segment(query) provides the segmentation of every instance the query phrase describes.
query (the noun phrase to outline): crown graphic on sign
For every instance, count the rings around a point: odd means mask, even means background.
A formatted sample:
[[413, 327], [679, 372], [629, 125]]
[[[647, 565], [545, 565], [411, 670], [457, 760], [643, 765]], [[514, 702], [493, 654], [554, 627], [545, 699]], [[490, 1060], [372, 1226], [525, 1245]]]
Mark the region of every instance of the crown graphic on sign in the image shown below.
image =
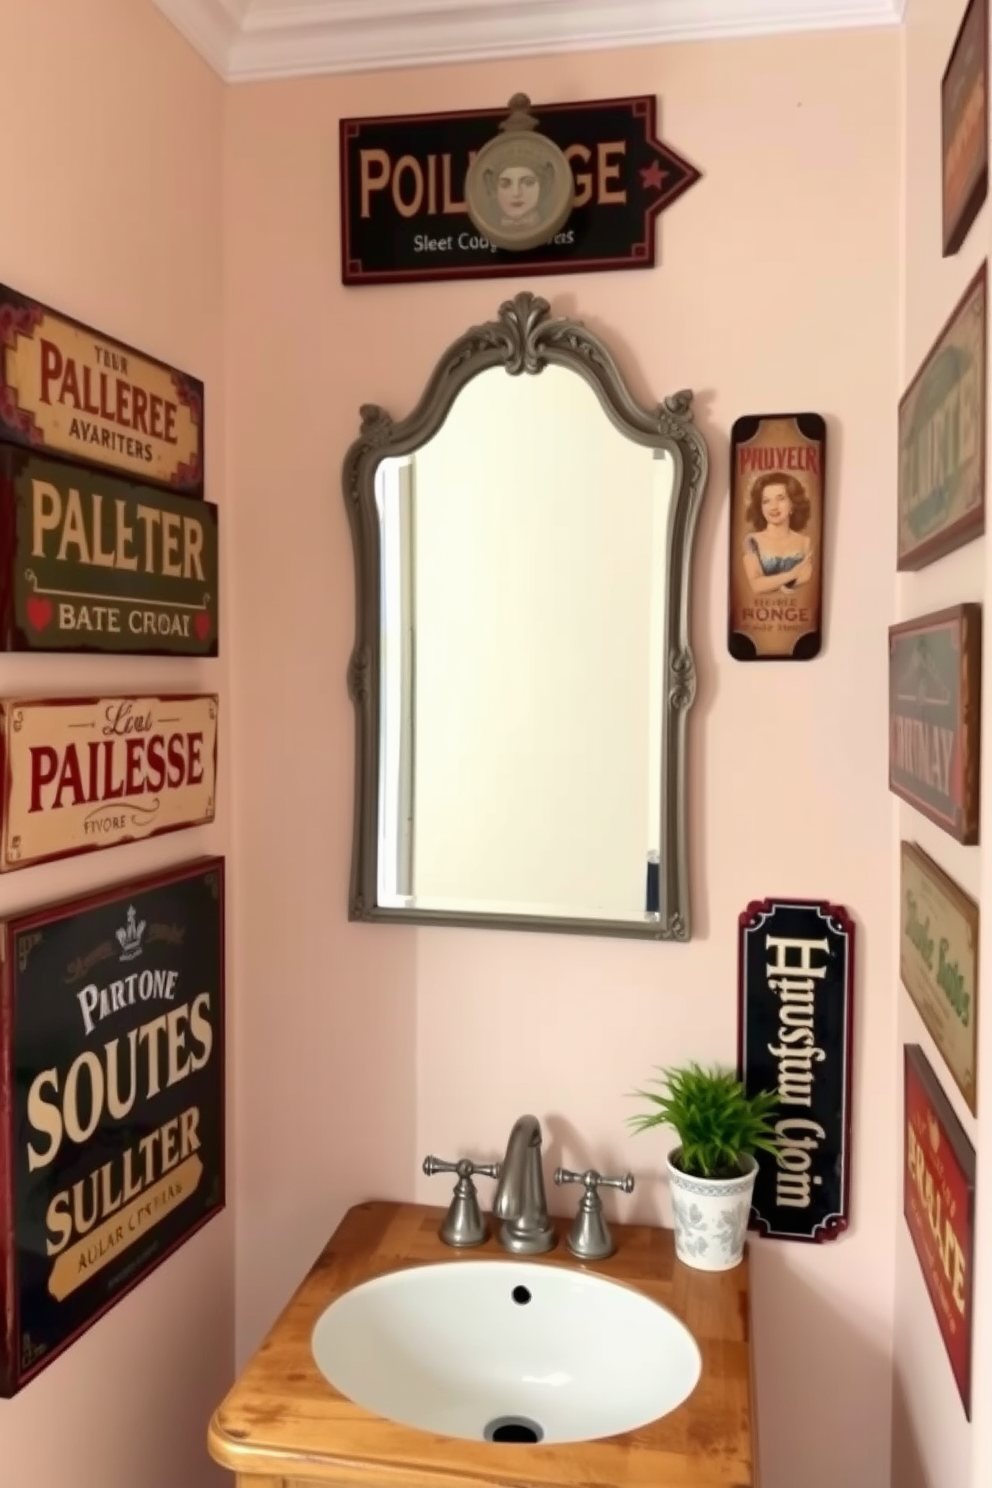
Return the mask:
[[116, 937], [121, 947], [120, 961], [125, 961], [133, 959], [140, 955], [142, 948], [141, 942], [146, 926], [146, 921], [137, 922], [135, 908], [130, 906], [127, 912], [127, 922], [125, 927], [117, 928]]
[[930, 1144], [934, 1153], [938, 1152], [940, 1145], [940, 1130], [936, 1119], [932, 1114], [928, 1114], [927, 1120]]

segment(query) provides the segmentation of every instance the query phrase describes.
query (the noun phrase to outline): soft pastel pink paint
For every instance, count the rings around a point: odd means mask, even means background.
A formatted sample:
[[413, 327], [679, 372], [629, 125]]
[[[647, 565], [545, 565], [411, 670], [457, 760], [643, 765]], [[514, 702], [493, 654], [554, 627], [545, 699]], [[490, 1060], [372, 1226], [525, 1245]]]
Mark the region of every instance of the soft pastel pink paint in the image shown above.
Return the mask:
[[[548, 1128], [548, 1161], [638, 1172], [638, 1192], [613, 1212], [665, 1221], [664, 1138], [626, 1136], [627, 1092], [662, 1062], [734, 1058], [737, 914], [752, 897], [789, 892], [844, 902], [859, 923], [852, 1230], [826, 1247], [753, 1244], [755, 1346], [764, 1488], [877, 1488], [889, 1479], [893, 1250], [897, 1200], [892, 805], [886, 790], [886, 628], [892, 617], [896, 391], [899, 383], [900, 37], [888, 31], [723, 43], [241, 87], [228, 92], [225, 195], [231, 582], [236, 636], [238, 1075], [238, 1357], [251, 1351], [347, 1204], [374, 1195], [446, 1201], [445, 1184], [418, 1177], [423, 1153], [499, 1155], [515, 1115], [533, 1109]], [[352, 557], [339, 471], [363, 401], [406, 414], [444, 344], [526, 286], [606, 335], [637, 391], [647, 399], [690, 385], [712, 450], [712, 477], [698, 537], [693, 625], [700, 684], [689, 733], [696, 940], [686, 946], [494, 932], [373, 927], [346, 923], [352, 804], [353, 720], [344, 680], [353, 637]], [[339, 283], [337, 120], [342, 115], [502, 104], [518, 88], [539, 102], [656, 92], [664, 137], [704, 170], [704, 179], [661, 221], [659, 266], [651, 272], [346, 290]], [[814, 664], [741, 666], [726, 655], [727, 433], [739, 413], [820, 409], [830, 424], [826, 646]]]
[[[902, 1043], [920, 1042], [978, 1153], [972, 1425], [967, 1424], [914, 1250], [903, 1219], [901, 1173], [895, 1267], [893, 1445], [893, 1488], [985, 1488], [992, 1479], [992, 1419], [984, 1405], [992, 1390], [992, 1286], [988, 1240], [992, 1214], [992, 1119], [984, 1076], [992, 1067], [992, 1018], [986, 1012], [978, 1017], [980, 1089], [978, 1119], [973, 1118], [906, 992], [898, 988], [897, 1105], [902, 1160]], [[985, 208], [956, 257], [941, 258], [939, 84], [965, 7], [936, 0], [914, 0], [908, 8], [904, 37], [903, 99], [904, 145], [902, 383], [908, 384], [989, 248], [992, 219]], [[900, 617], [912, 617], [967, 600], [990, 600], [987, 540], [982, 538], [916, 574], [900, 576], [896, 606]], [[918, 842], [980, 903], [984, 927], [992, 923], [992, 880], [985, 868], [988, 842], [992, 840], [992, 792], [985, 790], [980, 848], [962, 846], [904, 804], [896, 808], [898, 835]], [[992, 728], [992, 674], [985, 644], [983, 730], [987, 739]]]
[[[124, 0], [0, 1], [0, 24], [5, 60], [0, 115], [4, 152], [0, 280], [204, 377], [207, 389], [207, 482], [211, 498], [218, 501], [223, 475], [221, 151], [224, 87], [150, 4]], [[204, 1452], [205, 1421], [229, 1382], [233, 1365], [233, 1214], [231, 1208], [209, 1224], [12, 1401], [0, 1402], [0, 1478], [6, 1486], [72, 1484], [76, 1488], [194, 1488], [225, 1481]], [[220, 662], [43, 656], [0, 656], [0, 696], [135, 690], [219, 690], [222, 695], [219, 817], [213, 827], [2, 877], [0, 916], [228, 847], [229, 751], [225, 724], [230, 629]]]

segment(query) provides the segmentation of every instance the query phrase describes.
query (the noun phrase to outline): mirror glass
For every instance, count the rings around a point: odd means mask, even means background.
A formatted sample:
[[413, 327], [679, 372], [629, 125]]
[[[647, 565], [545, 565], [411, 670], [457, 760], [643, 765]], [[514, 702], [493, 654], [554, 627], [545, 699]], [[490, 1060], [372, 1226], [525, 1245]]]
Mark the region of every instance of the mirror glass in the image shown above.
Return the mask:
[[462, 388], [437, 432], [413, 452], [379, 459], [373, 476], [379, 537], [379, 699], [377, 904], [386, 909], [653, 923], [658, 922], [669, 573], [682, 462], [676, 444], [640, 443], [613, 423], [592, 383], [568, 366], [546, 364], [537, 375], [510, 375], [502, 365], [483, 370]]

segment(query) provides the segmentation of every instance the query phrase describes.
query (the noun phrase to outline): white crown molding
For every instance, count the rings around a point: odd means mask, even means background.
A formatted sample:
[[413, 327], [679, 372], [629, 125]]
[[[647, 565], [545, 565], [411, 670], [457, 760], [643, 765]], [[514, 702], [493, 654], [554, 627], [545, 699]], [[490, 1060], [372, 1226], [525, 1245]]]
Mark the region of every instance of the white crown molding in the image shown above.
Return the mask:
[[153, 0], [156, 5], [226, 81], [236, 82], [519, 57], [682, 41], [898, 25], [907, 0], [611, 0], [400, 0], [315, 0], [297, 5], [290, 0]]

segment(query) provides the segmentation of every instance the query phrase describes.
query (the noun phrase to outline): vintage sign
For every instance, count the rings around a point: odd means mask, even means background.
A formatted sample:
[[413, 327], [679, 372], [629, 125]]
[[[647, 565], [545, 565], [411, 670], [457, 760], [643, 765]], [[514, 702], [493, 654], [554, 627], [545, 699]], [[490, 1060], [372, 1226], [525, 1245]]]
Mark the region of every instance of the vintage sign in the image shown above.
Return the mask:
[[656, 217], [700, 179], [700, 172], [656, 138], [656, 98], [648, 95], [582, 103], [532, 106], [541, 131], [563, 151], [571, 167], [576, 189], [572, 213], [550, 244], [523, 252], [496, 249], [470, 220], [465, 201], [465, 175], [476, 154], [497, 135], [506, 108], [342, 120], [340, 124], [340, 167], [342, 206], [342, 281], [347, 285], [642, 268], [654, 266]]
[[108, 469], [194, 497], [203, 495], [203, 438], [204, 390], [202, 382], [5, 286], [0, 285], [0, 440]]
[[988, 0], [969, 0], [941, 84], [941, 138], [943, 251], [945, 257], [955, 254], [961, 247], [986, 198], [988, 186], [988, 71], [989, 15]]
[[920, 1046], [904, 1045], [904, 1096], [905, 1104], [903, 1190], [904, 1214], [968, 1421], [971, 1417], [972, 1290], [974, 1251], [975, 1152]]
[[96, 850], [213, 821], [215, 808], [218, 698], [213, 695], [176, 694], [98, 698], [18, 699], [0, 702], [0, 872]]
[[900, 930], [900, 977], [972, 1112], [976, 1112], [976, 1087], [979, 906], [915, 844], [901, 843]]
[[0, 1275], [4, 1277], [0, 1322], [0, 1396], [14, 1395], [225, 1205], [224, 1073], [224, 860], [208, 857], [169, 872], [15, 917], [0, 928]]
[[771, 1118], [778, 1140], [777, 1156], [759, 1152], [750, 1227], [769, 1237], [808, 1242], [831, 1241], [848, 1227], [851, 1127], [851, 1081], [854, 968], [854, 925], [844, 908], [824, 902], [798, 899], [768, 899], [750, 903], [739, 919], [739, 995], [738, 1070], [748, 1095], [767, 1090], [778, 1091], [779, 1105]]
[[981, 535], [985, 530], [987, 270], [984, 262], [901, 400], [898, 413], [897, 566], [899, 570], [917, 570]]
[[218, 547], [216, 506], [141, 486], [62, 462], [0, 445], [0, 649], [11, 651], [96, 651], [123, 653], [216, 656], [218, 652]]
[[824, 497], [826, 433], [824, 418], [814, 413], [741, 417], [734, 422], [731, 439], [731, 498], [728, 650], [738, 661], [809, 660], [820, 652], [822, 628]]
[[889, 629], [889, 788], [961, 842], [972, 846], [979, 841], [981, 624], [981, 605], [968, 603], [894, 626]]

